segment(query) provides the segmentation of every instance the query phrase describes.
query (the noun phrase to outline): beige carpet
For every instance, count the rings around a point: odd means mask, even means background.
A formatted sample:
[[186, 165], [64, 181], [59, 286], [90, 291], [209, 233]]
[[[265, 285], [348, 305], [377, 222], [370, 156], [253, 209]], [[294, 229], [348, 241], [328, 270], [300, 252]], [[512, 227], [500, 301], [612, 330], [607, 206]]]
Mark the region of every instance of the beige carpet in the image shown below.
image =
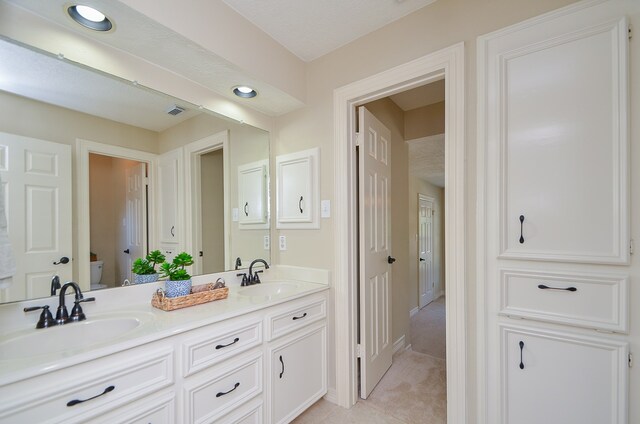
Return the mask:
[[442, 296], [423, 308], [411, 318], [411, 347], [413, 351], [420, 352], [444, 360], [446, 357], [446, 332], [445, 297]]
[[352, 409], [345, 409], [321, 399], [293, 422], [297, 424], [345, 424], [349, 423], [394, 424], [446, 424], [446, 370], [444, 361], [433, 357], [409, 350], [403, 351], [396, 355], [392, 366], [367, 400], [360, 400]]

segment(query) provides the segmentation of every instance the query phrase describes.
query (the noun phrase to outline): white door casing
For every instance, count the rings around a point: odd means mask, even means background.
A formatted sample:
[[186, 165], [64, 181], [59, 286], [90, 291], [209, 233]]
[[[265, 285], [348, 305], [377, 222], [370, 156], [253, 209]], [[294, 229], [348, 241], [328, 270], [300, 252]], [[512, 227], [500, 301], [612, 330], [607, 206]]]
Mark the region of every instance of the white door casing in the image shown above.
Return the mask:
[[5, 188], [9, 238], [12, 246], [16, 262], [16, 273], [10, 286], [2, 290], [0, 295], [1, 301], [12, 301], [49, 296], [51, 278], [56, 274], [64, 281], [70, 281], [72, 277], [72, 262], [57, 264], [63, 256], [72, 259], [72, 218], [71, 213], [72, 201], [71, 148], [67, 145], [20, 136], [0, 132], [0, 176]]
[[125, 252], [127, 268], [123, 273], [131, 282], [133, 277], [131, 269], [134, 260], [145, 256], [147, 252], [147, 207], [146, 190], [147, 184], [146, 167], [146, 163], [139, 163], [126, 170], [126, 218], [125, 222], [126, 228], [126, 238], [127, 244], [125, 248], [129, 253]]
[[418, 208], [419, 226], [418, 248], [419, 254], [418, 262], [419, 266], [419, 307], [422, 308], [433, 301], [434, 295], [433, 243], [433, 211], [434, 199], [425, 195], [419, 194]]
[[391, 266], [388, 259], [390, 255], [390, 194], [391, 164], [390, 160], [391, 140], [390, 131], [363, 106], [359, 110], [359, 187], [360, 267], [360, 388], [360, 396], [365, 400], [392, 364], [393, 344], [391, 340]]

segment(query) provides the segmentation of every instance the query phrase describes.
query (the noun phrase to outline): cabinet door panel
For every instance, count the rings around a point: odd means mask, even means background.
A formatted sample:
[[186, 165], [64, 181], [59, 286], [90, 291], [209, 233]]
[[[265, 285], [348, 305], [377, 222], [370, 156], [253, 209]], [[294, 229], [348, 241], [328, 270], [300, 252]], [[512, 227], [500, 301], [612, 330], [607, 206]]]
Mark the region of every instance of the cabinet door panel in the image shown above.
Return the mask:
[[158, 165], [158, 204], [157, 211], [158, 215], [160, 242], [164, 244], [176, 244], [180, 243], [180, 231], [181, 229], [179, 224], [181, 201], [179, 194], [182, 182], [181, 173], [182, 151], [179, 149], [164, 154], [159, 158]]
[[532, 424], [549, 423], [576, 424], [626, 423], [627, 349], [626, 343], [579, 337], [567, 334], [547, 332], [504, 326], [502, 330], [503, 374], [502, 423]]

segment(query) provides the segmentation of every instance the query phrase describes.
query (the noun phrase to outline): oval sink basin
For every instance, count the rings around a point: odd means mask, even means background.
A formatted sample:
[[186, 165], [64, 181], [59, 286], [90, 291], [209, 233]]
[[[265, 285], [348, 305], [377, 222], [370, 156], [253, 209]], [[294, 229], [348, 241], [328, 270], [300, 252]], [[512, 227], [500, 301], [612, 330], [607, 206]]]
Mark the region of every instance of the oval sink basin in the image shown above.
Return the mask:
[[294, 292], [297, 288], [298, 284], [290, 282], [266, 282], [268, 283], [263, 283], [241, 288], [237, 293], [243, 296], [260, 297], [270, 297], [286, 295]]
[[140, 319], [133, 317], [104, 318], [90, 319], [80, 322], [76, 322], [50, 328], [21, 331], [19, 335], [15, 335], [7, 339], [0, 341], [0, 360], [24, 358], [39, 356], [61, 351], [82, 349], [94, 345], [111, 341], [122, 336], [138, 327], [141, 323]]

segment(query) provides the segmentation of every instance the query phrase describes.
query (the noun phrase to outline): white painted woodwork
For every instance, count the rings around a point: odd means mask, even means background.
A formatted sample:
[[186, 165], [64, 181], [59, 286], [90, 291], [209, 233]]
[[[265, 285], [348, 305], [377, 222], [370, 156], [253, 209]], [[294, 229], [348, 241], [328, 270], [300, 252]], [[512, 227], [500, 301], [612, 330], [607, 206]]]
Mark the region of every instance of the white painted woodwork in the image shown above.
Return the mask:
[[433, 211], [434, 199], [419, 193], [418, 208], [419, 229], [418, 242], [418, 246], [419, 256], [418, 260], [419, 282], [419, 307], [422, 308], [433, 301], [434, 293], [433, 244]]
[[[9, 240], [11, 244], [16, 264], [16, 273], [9, 287], [1, 290], [0, 299], [4, 302], [43, 297], [49, 296], [51, 279], [54, 274], [59, 275], [62, 281], [72, 280], [72, 236], [71, 146], [0, 132], [0, 178], [4, 186]], [[66, 264], [52, 265], [63, 257], [68, 257], [71, 261]]]
[[364, 107], [359, 107], [359, 187], [360, 211], [359, 217], [360, 239], [360, 348], [361, 355], [360, 368], [360, 396], [365, 400], [392, 364], [393, 345], [391, 339], [391, 265], [387, 262], [390, 255], [390, 185], [391, 171], [390, 152], [391, 135], [389, 130]]
[[239, 218], [239, 229], [262, 229], [269, 228], [268, 187], [268, 160], [262, 160], [245, 164], [238, 166], [238, 196]]
[[[598, 423], [627, 424], [627, 400], [628, 368], [627, 363], [628, 343], [595, 338], [579, 337], [566, 333], [536, 330], [522, 327], [502, 326], [501, 331], [502, 357], [502, 377], [503, 387], [501, 392], [503, 416], [500, 422], [504, 424], [529, 424], [552, 423], [573, 424]], [[523, 345], [521, 357], [520, 341]]]
[[[601, 332], [628, 332], [628, 280], [615, 265], [626, 265], [629, 260], [628, 146], [627, 121], [627, 20], [608, 2], [584, 1], [478, 38], [478, 275], [478, 353], [479, 423], [627, 423], [628, 389], [627, 344], [621, 334], [605, 335]], [[524, 342], [524, 370], [519, 370], [519, 340]], [[576, 291], [538, 289], [538, 284], [559, 288], [576, 287]], [[524, 215], [523, 233], [524, 243], [520, 243], [520, 215]], [[514, 318], [522, 318], [515, 327]]]
[[[628, 289], [629, 277], [621, 275], [607, 275], [551, 272], [510, 269], [502, 269], [500, 273], [501, 288], [500, 313], [508, 316], [532, 319], [601, 330], [626, 333], [628, 329]], [[540, 289], [540, 284], [550, 289]], [[574, 288], [575, 291], [561, 290]]]
[[146, 163], [139, 163], [126, 170], [126, 214], [125, 227], [127, 245], [122, 250], [128, 249], [129, 253], [126, 256], [127, 267], [125, 271], [126, 278], [132, 281], [132, 264], [135, 259], [146, 256], [147, 252], [147, 188]]
[[[517, 37], [497, 40], [491, 44], [490, 54], [493, 59], [487, 77], [488, 88], [495, 96], [488, 110], [489, 139], [500, 140], [500, 203], [501, 257], [507, 258], [625, 264], [629, 261], [627, 97], [627, 19], [558, 29], [557, 23], [551, 33], [534, 28], [520, 31]], [[519, 218], [522, 214], [524, 219], [521, 243], [521, 227]]]
[[270, 382], [269, 393], [271, 400], [270, 414], [266, 422], [274, 424], [281, 424], [289, 422], [303, 411], [314, 403], [327, 392], [327, 345], [326, 324], [322, 324], [307, 328], [303, 331], [272, 344], [269, 349], [269, 355], [270, 365], [268, 373]]
[[262, 352], [248, 356], [244, 356], [242, 360], [229, 362], [211, 371], [203, 372], [186, 381], [183, 386], [184, 422], [197, 424], [215, 422], [216, 419], [229, 412], [249, 399], [262, 392], [263, 388], [263, 363]]
[[110, 413], [103, 414], [98, 417], [92, 418], [92, 424], [111, 424], [115, 423], [130, 424], [172, 424], [176, 422], [176, 415], [175, 395], [172, 390], [165, 393], [151, 395], [116, 410]]
[[182, 239], [181, 235], [182, 231], [181, 219], [183, 206], [182, 191], [183, 183], [182, 170], [183, 153], [182, 149], [176, 149], [159, 156], [157, 164], [158, 174], [158, 201], [156, 210], [158, 215], [158, 222], [159, 226], [158, 230], [160, 243], [166, 245], [177, 245], [181, 247]]
[[276, 156], [276, 175], [277, 181], [276, 196], [277, 228], [303, 229], [308, 228], [316, 229], [320, 227], [319, 218], [319, 208], [320, 204], [319, 193], [319, 147], [307, 150], [283, 155]]
[[216, 421], [216, 423], [223, 424], [261, 424], [265, 421], [263, 420], [264, 412], [262, 400], [259, 398], [251, 401], [241, 407], [238, 408], [226, 416]]
[[290, 333], [319, 320], [326, 318], [326, 299], [318, 299], [304, 300], [290, 303], [286, 310], [268, 315], [266, 323], [266, 340], [269, 341]]

